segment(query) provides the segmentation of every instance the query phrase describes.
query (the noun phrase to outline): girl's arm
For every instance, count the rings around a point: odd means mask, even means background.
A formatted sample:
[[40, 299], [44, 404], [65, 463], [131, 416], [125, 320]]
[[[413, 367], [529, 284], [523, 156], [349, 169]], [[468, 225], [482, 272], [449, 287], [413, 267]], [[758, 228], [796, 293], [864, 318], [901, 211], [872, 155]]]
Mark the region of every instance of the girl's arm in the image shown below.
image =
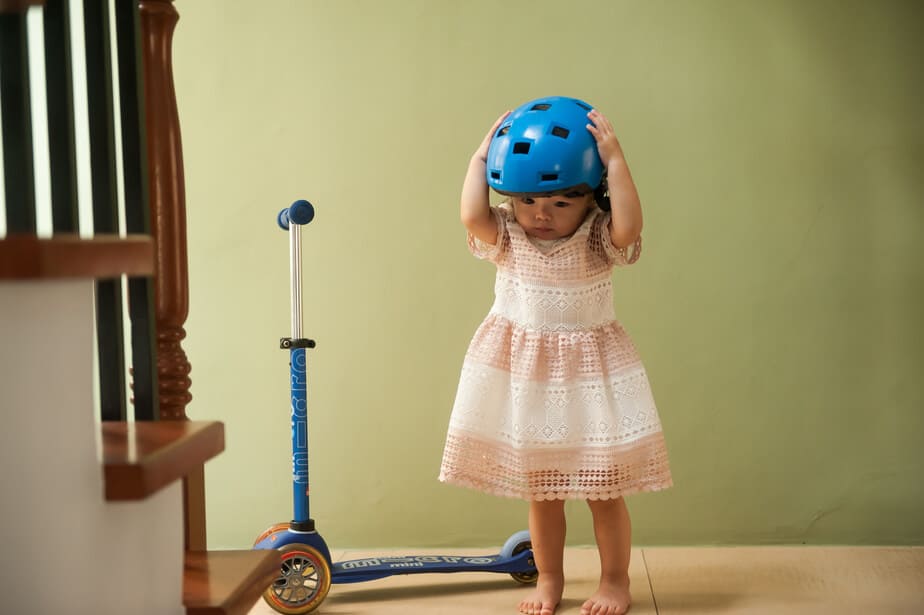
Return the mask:
[[497, 223], [490, 208], [489, 191], [486, 179], [486, 160], [490, 142], [492, 138], [502, 121], [509, 115], [509, 111], [498, 118], [471, 159], [468, 168], [462, 188], [461, 199], [461, 221], [471, 235], [483, 242], [495, 246], [497, 239]]
[[610, 234], [613, 244], [619, 248], [626, 248], [635, 243], [642, 231], [642, 212], [639, 196], [620, 145], [609, 120], [596, 109], [587, 114], [591, 122], [587, 127], [596, 140], [599, 154], [606, 169], [612, 216], [610, 224]]

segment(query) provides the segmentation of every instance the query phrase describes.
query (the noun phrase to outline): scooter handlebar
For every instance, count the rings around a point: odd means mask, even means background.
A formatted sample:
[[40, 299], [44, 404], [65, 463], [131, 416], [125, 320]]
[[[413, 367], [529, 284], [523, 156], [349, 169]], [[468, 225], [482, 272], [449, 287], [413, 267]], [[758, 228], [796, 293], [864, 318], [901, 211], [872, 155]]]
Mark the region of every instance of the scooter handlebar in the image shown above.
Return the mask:
[[277, 222], [280, 228], [287, 231], [291, 222], [298, 225], [306, 225], [312, 221], [315, 213], [314, 208], [311, 203], [303, 199], [295, 201], [290, 207], [281, 210], [277, 217]]

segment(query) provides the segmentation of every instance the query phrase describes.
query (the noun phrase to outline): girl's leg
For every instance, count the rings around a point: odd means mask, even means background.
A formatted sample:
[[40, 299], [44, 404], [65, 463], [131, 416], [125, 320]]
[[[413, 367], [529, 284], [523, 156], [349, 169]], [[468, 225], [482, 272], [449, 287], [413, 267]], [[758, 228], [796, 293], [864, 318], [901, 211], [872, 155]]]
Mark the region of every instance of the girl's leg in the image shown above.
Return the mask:
[[627, 612], [630, 605], [629, 578], [628, 574], [631, 546], [631, 524], [628, 511], [623, 498], [607, 500], [587, 500], [592, 513], [595, 535], [601, 562], [601, 577], [598, 591], [582, 605], [581, 615], [620, 615]]
[[533, 554], [539, 575], [535, 591], [518, 605], [520, 613], [531, 615], [553, 615], [561, 600], [564, 585], [563, 566], [563, 552], [565, 541], [566, 528], [563, 499], [549, 501], [531, 501], [529, 511], [529, 528]]

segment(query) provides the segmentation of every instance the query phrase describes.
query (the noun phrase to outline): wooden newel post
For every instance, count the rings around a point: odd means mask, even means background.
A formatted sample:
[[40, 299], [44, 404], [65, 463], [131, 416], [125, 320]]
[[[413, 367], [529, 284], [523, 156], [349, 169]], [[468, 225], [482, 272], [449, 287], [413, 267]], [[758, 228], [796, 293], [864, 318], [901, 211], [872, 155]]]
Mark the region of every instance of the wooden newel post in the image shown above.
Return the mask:
[[152, 231], [157, 246], [155, 284], [160, 409], [161, 419], [174, 420], [186, 419], [185, 408], [191, 399], [189, 374], [190, 366], [181, 344], [185, 336], [184, 324], [188, 314], [188, 282], [185, 189], [181, 139], [172, 70], [172, 35], [179, 16], [171, 0], [141, 0], [139, 4], [141, 17], [145, 76], [146, 121]]
[[[172, 68], [172, 37], [179, 16], [171, 0], [139, 0], [144, 70], [147, 145], [152, 234], [155, 242], [155, 298], [160, 416], [164, 420], [187, 420], [185, 408], [191, 400], [189, 375], [191, 368], [181, 343], [186, 334], [183, 326], [188, 314], [188, 281], [185, 188], [181, 138]], [[204, 474], [201, 468], [184, 480], [184, 500], [186, 531], [186, 547], [189, 551], [206, 549], [204, 485]]]

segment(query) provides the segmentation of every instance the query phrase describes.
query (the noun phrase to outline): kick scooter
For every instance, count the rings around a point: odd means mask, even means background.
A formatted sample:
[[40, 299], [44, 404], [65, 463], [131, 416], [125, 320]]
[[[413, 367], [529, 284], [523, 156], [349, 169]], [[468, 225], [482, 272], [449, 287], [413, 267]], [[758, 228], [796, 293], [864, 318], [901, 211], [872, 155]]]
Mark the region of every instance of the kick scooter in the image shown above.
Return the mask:
[[317, 530], [309, 509], [308, 430], [307, 402], [306, 350], [315, 347], [315, 341], [302, 336], [301, 227], [314, 220], [314, 208], [308, 201], [299, 200], [277, 214], [277, 224], [290, 235], [291, 337], [280, 339], [280, 347], [289, 351], [291, 380], [291, 427], [292, 431], [294, 516], [292, 522], [272, 525], [256, 539], [253, 549], [273, 549], [279, 551], [280, 571], [275, 581], [263, 594], [265, 601], [277, 612], [289, 614], [304, 614], [315, 610], [325, 599], [332, 583], [354, 583], [403, 574], [468, 572], [494, 572], [510, 574], [516, 581], [525, 584], [534, 583], [538, 577], [528, 531], [517, 532], [508, 538], [498, 554], [482, 556], [418, 555], [379, 557], [333, 562], [327, 545]]

